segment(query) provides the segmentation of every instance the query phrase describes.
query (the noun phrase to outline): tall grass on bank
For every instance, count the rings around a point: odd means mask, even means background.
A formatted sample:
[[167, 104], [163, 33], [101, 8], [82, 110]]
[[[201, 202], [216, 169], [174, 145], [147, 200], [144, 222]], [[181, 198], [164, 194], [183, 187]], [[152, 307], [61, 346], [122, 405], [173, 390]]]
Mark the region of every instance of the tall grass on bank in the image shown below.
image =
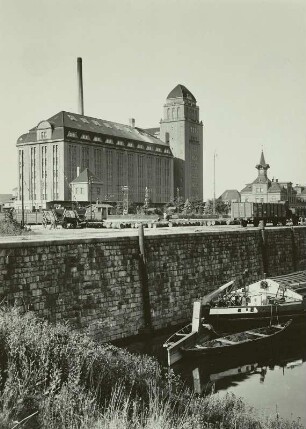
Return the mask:
[[206, 398], [197, 398], [184, 388], [179, 378], [172, 373], [161, 368], [155, 359], [145, 356], [136, 356], [114, 346], [98, 344], [85, 335], [77, 333], [64, 324], [54, 326], [38, 318], [32, 313], [21, 314], [15, 309], [2, 308], [0, 312], [0, 429], [17, 428], [38, 429], [125, 429], [160, 429], [235, 428], [248, 429], [275, 428], [290, 429], [302, 427], [299, 423], [281, 420], [274, 417], [270, 419], [258, 416], [254, 411], [244, 405], [242, 401], [231, 395], [221, 400], [216, 395]]

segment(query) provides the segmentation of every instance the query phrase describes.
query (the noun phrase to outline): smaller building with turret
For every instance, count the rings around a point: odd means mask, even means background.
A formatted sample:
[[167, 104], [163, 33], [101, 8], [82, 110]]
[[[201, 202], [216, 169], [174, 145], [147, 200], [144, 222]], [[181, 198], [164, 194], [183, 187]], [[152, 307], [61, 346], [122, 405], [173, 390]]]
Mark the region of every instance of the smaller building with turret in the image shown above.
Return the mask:
[[268, 177], [267, 172], [270, 167], [270, 165], [266, 163], [263, 151], [262, 150], [259, 163], [255, 167], [258, 171], [258, 175], [254, 181], [246, 185], [241, 191], [241, 202], [261, 202], [265, 203], [270, 202], [274, 203], [278, 202], [287, 201], [291, 204], [295, 204], [297, 201], [297, 192], [293, 187], [291, 182], [281, 182], [277, 179], [270, 180]]

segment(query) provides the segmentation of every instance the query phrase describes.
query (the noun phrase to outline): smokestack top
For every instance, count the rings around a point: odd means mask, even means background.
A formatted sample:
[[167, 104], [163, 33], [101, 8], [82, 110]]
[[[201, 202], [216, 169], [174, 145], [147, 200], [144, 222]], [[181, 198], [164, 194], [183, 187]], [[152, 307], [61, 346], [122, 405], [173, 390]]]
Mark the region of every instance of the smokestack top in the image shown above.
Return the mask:
[[78, 88], [78, 113], [82, 115], [84, 115], [84, 109], [83, 90], [83, 86], [82, 67], [82, 59], [83, 58], [79, 57], [77, 59], [77, 68]]
[[129, 118], [129, 125], [134, 128], [135, 128], [135, 119], [133, 118]]

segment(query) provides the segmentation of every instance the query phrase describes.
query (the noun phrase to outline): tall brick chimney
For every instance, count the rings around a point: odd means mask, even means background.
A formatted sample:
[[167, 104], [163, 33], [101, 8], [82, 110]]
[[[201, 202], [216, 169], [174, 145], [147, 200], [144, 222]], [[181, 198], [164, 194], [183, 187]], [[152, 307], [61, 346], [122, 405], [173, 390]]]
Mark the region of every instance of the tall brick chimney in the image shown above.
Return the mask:
[[78, 113], [82, 115], [84, 115], [84, 109], [83, 90], [83, 86], [82, 67], [82, 58], [78, 57], [77, 60], [77, 68], [78, 88]]

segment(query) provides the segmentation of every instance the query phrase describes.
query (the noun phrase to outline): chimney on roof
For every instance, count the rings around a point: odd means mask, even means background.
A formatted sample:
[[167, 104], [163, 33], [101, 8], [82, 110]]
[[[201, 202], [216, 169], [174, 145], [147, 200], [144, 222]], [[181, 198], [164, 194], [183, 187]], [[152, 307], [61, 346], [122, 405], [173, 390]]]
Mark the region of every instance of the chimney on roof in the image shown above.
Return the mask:
[[129, 118], [129, 125], [133, 128], [135, 128], [135, 119], [133, 118]]
[[278, 179], [275, 179], [276, 182], [278, 182]]
[[78, 88], [78, 113], [82, 115], [84, 115], [84, 109], [83, 90], [83, 86], [82, 67], [82, 58], [78, 57], [77, 60], [77, 68]]

